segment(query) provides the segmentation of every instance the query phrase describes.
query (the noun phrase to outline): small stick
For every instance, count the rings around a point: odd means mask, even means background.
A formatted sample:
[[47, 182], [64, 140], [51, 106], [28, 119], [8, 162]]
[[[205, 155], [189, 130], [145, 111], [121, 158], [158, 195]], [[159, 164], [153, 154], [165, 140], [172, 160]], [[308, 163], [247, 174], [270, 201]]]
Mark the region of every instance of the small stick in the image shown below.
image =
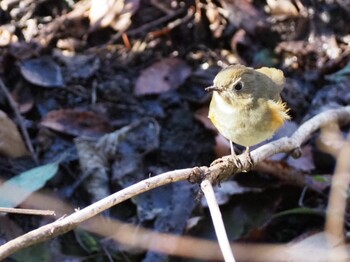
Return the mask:
[[345, 244], [345, 228], [344, 228], [346, 212], [346, 208], [348, 200], [348, 192], [350, 181], [350, 175], [349, 177], [350, 167], [349, 157], [350, 151], [350, 135], [349, 135], [342, 148], [337, 158], [337, 162], [334, 175], [333, 175], [327, 210], [327, 213], [325, 225], [325, 231], [335, 238], [336, 242], [330, 244]]
[[8, 89], [0, 77], [0, 87], [7, 99], [11, 107], [14, 112], [17, 119], [17, 121], [21, 130], [27, 146], [35, 162], [38, 163], [38, 160], [36, 155], [32, 144], [28, 133], [26, 127], [25, 127], [23, 118], [21, 114], [18, 109], [17, 103], [16, 102], [12, 97]]
[[201, 188], [207, 201], [210, 212], [215, 230], [218, 239], [219, 245], [223, 255], [225, 262], [235, 262], [235, 259], [233, 255], [232, 251], [226, 232], [222, 217], [215, 195], [211, 182], [206, 179], [201, 182]]
[[49, 210], [43, 210], [31, 209], [13, 208], [0, 207], [0, 212], [9, 213], [24, 214], [33, 215], [50, 216], [56, 216], [55, 211]]

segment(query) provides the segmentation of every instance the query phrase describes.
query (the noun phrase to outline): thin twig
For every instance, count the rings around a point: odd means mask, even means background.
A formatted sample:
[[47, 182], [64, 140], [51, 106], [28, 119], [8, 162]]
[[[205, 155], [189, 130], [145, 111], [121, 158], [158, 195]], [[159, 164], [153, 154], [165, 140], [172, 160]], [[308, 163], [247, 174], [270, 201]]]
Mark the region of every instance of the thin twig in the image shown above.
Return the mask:
[[348, 138], [345, 142], [337, 158], [337, 163], [334, 175], [333, 175], [330, 193], [325, 226], [325, 231], [331, 235], [337, 242], [331, 244], [343, 244], [345, 241], [345, 235], [344, 237], [345, 230], [344, 226], [345, 212], [348, 199], [348, 195], [347, 191], [349, 187], [350, 181], [350, 163], [349, 159], [350, 151], [350, 134]]
[[121, 38], [124, 33], [128, 36], [135, 36], [135, 35], [143, 33], [143, 34], [147, 33], [150, 29], [166, 22], [170, 20], [183, 13], [185, 11], [184, 7], [179, 9], [170, 14], [168, 14], [143, 25], [137, 28], [130, 30], [127, 31], [126, 29], [120, 31], [108, 41], [107, 45], [109, 45], [115, 42]]
[[[17, 251], [40, 242], [51, 239], [59, 235], [61, 235], [75, 228], [82, 222], [87, 220], [109, 208], [149, 190], [177, 181], [193, 179], [207, 178], [210, 182], [220, 180], [248, 168], [250, 164], [244, 156], [240, 155], [239, 158], [242, 164], [242, 170], [236, 167], [233, 160], [229, 157], [222, 158], [222, 161], [208, 168], [205, 166], [172, 171], [153, 177], [144, 180], [124, 189], [88, 206], [83, 209], [61, 219], [29, 232], [0, 246], [0, 260], [4, 259]], [[301, 146], [314, 131], [330, 122], [338, 121], [345, 123], [350, 123], [350, 106], [337, 109], [326, 111], [312, 118], [299, 127], [297, 131], [289, 138], [285, 137], [260, 147], [250, 153], [254, 163], [258, 163], [274, 154], [282, 152], [290, 152]]]
[[188, 168], [169, 172], [143, 180], [133, 185], [115, 193], [76, 212], [70, 215], [34, 230], [10, 241], [0, 247], [0, 261], [19, 250], [32, 245], [52, 238], [65, 233], [77, 227], [81, 223], [108, 209], [109, 208], [140, 194], [161, 186], [174, 182], [188, 179], [192, 172], [192, 168]]
[[139, 27], [125, 32], [128, 36], [133, 36], [141, 33], [145, 33], [149, 31], [150, 29], [166, 22], [185, 12], [186, 9], [182, 8], [179, 9], [170, 14], [168, 14], [152, 21], [143, 25]]
[[23, 214], [32, 215], [49, 216], [55, 216], [55, 211], [49, 210], [44, 210], [30, 209], [16, 208], [12, 208], [0, 207], [0, 212], [8, 213]]
[[235, 262], [235, 259], [228, 239], [225, 228], [221, 213], [219, 208], [211, 182], [206, 179], [204, 180], [203, 180], [201, 184], [201, 188], [203, 192], [207, 202], [210, 212], [215, 230], [218, 240], [225, 262]]
[[0, 77], [0, 87], [7, 99], [11, 107], [14, 112], [17, 119], [17, 121], [21, 130], [26, 144], [35, 162], [38, 163], [38, 159], [36, 155], [32, 144], [27, 130], [24, 124], [24, 121], [22, 116], [18, 109], [17, 103], [14, 100], [11, 95], [8, 89]]
[[[332, 247], [338, 246], [343, 247], [339, 250], [345, 257], [349, 251], [344, 247], [345, 239], [345, 215], [348, 198], [348, 193], [347, 193], [350, 183], [350, 164], [349, 160], [350, 150], [350, 134], [347, 139], [344, 143], [341, 149], [337, 158], [337, 163], [333, 177], [331, 187], [326, 215], [325, 230], [327, 238], [328, 244]], [[332, 261], [334, 256], [334, 250], [331, 250], [328, 255], [328, 261]]]

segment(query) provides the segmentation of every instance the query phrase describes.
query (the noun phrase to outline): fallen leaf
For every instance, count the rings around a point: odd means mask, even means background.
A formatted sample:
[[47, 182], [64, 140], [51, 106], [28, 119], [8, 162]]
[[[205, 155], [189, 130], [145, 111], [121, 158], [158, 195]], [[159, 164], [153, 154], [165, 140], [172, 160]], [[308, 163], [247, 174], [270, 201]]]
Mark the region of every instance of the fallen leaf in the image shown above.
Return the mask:
[[85, 187], [92, 201], [97, 201], [111, 194], [111, 188], [107, 186], [109, 180], [111, 179], [123, 187], [129, 186], [143, 179], [144, 173], [142, 167], [142, 156], [157, 148], [159, 144], [159, 124], [153, 119], [146, 118], [131, 124], [113, 132], [105, 135], [97, 139], [88, 139], [81, 137], [75, 139], [75, 143], [78, 153], [81, 168], [85, 177], [90, 177], [85, 182]]
[[66, 75], [70, 78], [81, 79], [87, 79], [93, 76], [98, 69], [100, 68], [100, 63], [101, 65], [100, 59], [95, 55], [87, 55], [77, 54], [73, 56], [69, 55], [65, 55], [65, 52], [55, 51], [54, 54], [58, 61], [64, 64], [65, 66], [65, 71]]
[[136, 85], [134, 91], [134, 95], [139, 96], [153, 94], [158, 94], [166, 92], [170, 90], [178, 88], [190, 75], [192, 71], [190, 67], [182, 60], [178, 58], [165, 58], [153, 64], [149, 67], [144, 70], [141, 74], [137, 80]]
[[293, 16], [297, 16], [299, 13], [296, 7], [291, 0], [268, 0], [266, 1], [271, 14], [275, 16], [288, 16], [286, 17]]
[[60, 160], [55, 162], [51, 163], [34, 168], [24, 172], [12, 178], [1, 184], [0, 189], [0, 207], [16, 207], [21, 203], [29, 196], [34, 192], [43, 187], [47, 181], [53, 177], [58, 171], [58, 167]]
[[85, 111], [77, 109], [61, 109], [59, 110], [55, 110], [48, 113], [41, 122], [41, 125], [60, 132], [71, 135], [78, 136], [98, 137], [104, 134], [111, 132], [112, 128], [108, 120], [102, 116], [89, 111]]
[[220, 0], [221, 5], [225, 11], [227, 18], [230, 22], [232, 24], [237, 28], [241, 28], [250, 34], [254, 34], [256, 28], [261, 22], [265, 20], [265, 16], [263, 12], [262, 12], [254, 6], [253, 1], [249, 0], [229, 0], [231, 1], [224, 0]]
[[15, 31], [16, 29], [14, 25], [7, 25], [3, 26], [0, 26], [0, 47], [4, 47], [9, 45], [15, 42], [18, 42], [18, 38], [15, 34]]
[[20, 157], [30, 154], [27, 150], [19, 132], [16, 126], [11, 119], [8, 118], [6, 114], [2, 111], [0, 111], [0, 154], [1, 154], [8, 157]]
[[90, 25], [90, 31], [94, 31], [100, 28], [104, 28], [110, 26], [117, 31], [123, 31], [127, 29], [131, 22], [131, 16], [135, 13], [139, 6], [139, 0], [92, 0], [90, 9], [89, 13]]
[[24, 60], [20, 65], [20, 70], [23, 77], [29, 82], [36, 85], [44, 87], [61, 87], [65, 86], [60, 67], [49, 57], [40, 57], [40, 58]]

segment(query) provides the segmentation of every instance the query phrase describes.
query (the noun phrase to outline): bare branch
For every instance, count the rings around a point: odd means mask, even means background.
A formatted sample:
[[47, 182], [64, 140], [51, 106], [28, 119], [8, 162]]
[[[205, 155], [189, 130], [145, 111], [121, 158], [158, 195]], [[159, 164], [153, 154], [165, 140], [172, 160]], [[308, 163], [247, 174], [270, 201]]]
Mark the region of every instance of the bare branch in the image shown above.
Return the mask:
[[0, 88], [4, 94], [8, 101], [17, 119], [17, 121], [21, 130], [27, 146], [35, 162], [38, 163], [37, 155], [36, 154], [33, 146], [31, 142], [29, 134], [26, 127], [25, 128], [24, 120], [18, 108], [18, 106], [15, 100], [13, 99], [11, 94], [1, 78], [0, 79]]
[[[77, 227], [82, 222], [100, 213], [109, 208], [135, 196], [155, 188], [161, 186], [174, 182], [187, 179], [191, 181], [196, 181], [201, 182], [205, 177], [211, 182], [220, 181], [238, 172], [243, 171], [234, 166], [233, 160], [228, 157], [223, 157], [221, 162], [210, 167], [198, 167], [172, 171], [153, 177], [149, 178], [113, 194], [81, 210], [47, 225], [43, 226], [6, 243], [0, 247], [0, 259], [3, 259], [19, 250], [37, 243], [50, 239], [67, 232]], [[303, 124], [299, 128], [290, 138], [286, 137], [272, 142], [261, 147], [251, 152], [254, 163], [258, 163], [274, 154], [282, 152], [292, 152], [300, 147], [314, 131], [330, 122], [350, 122], [350, 106], [327, 111], [314, 117]], [[249, 163], [243, 156], [239, 156], [244, 169], [249, 168]]]
[[350, 150], [350, 135], [340, 151], [334, 175], [333, 175], [329, 200], [327, 209], [327, 213], [325, 226], [325, 230], [331, 237], [335, 239], [336, 243], [331, 244], [344, 244], [345, 240], [344, 234], [345, 232], [344, 223], [346, 207], [348, 199], [348, 195], [347, 191], [350, 183], [350, 164], [349, 160]]
[[14, 208], [0, 207], [0, 212], [7, 213], [25, 214], [30, 215], [50, 216], [55, 216], [55, 211], [49, 210], [28, 209], [18, 208]]
[[201, 188], [207, 201], [210, 212], [219, 244], [225, 261], [228, 262], [234, 262], [236, 261], [233, 255], [232, 251], [227, 235], [221, 213], [218, 204], [216, 200], [214, 191], [212, 185], [209, 181], [205, 179], [201, 184]]

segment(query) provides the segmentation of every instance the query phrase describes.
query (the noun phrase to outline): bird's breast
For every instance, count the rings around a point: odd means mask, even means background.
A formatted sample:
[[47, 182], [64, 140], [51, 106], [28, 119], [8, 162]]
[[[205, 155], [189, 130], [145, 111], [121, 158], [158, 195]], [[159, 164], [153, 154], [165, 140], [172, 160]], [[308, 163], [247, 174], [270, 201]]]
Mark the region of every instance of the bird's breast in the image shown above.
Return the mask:
[[288, 116], [287, 114], [279, 111], [284, 109], [283, 105], [277, 104], [272, 100], [259, 100], [254, 106], [245, 104], [240, 104], [240, 102], [232, 103], [228, 104], [218, 93], [214, 92], [213, 95], [209, 110], [209, 117], [218, 130], [223, 136], [237, 144], [245, 146], [252, 146], [272, 137], [276, 130], [281, 127]]

